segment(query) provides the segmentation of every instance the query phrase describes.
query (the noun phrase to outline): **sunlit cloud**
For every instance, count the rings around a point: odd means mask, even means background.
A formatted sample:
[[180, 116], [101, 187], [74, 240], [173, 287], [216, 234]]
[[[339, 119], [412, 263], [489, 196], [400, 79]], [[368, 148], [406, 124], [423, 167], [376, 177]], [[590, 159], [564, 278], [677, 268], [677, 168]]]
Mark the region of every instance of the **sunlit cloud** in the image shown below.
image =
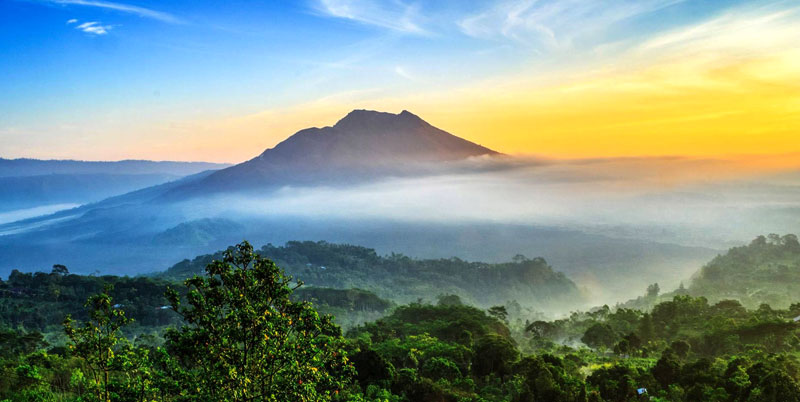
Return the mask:
[[138, 6], [121, 3], [112, 2], [97, 0], [41, 0], [46, 2], [64, 5], [75, 5], [93, 7], [108, 9], [135, 15], [142, 17], [169, 23], [180, 23], [183, 21], [169, 13]]
[[112, 26], [108, 25], [101, 25], [97, 22], [86, 22], [79, 25], [75, 27], [77, 29], [86, 33], [97, 35], [104, 35], [108, 33], [108, 31], [112, 29]]
[[375, 26], [399, 32], [411, 34], [427, 34], [426, 30], [419, 24], [420, 16], [417, 5], [406, 4], [400, 1], [386, 2], [371, 0], [358, 1], [354, 0], [318, 0], [315, 7], [320, 14], [331, 17], [349, 20], [363, 24]]
[[69, 24], [73, 24], [78, 22], [78, 20], [76, 19], [70, 19], [65, 23]]
[[[715, 55], [727, 55], [733, 57], [749, 56], [796, 48], [798, 28], [797, 24], [800, 8], [769, 12], [731, 12], [696, 25], [679, 28], [651, 38], [638, 45], [634, 51], [640, 54], [648, 53], [659, 54], [666, 52], [673, 54], [679, 53], [684, 55], [699, 56], [711, 52]], [[765, 34], [770, 39], [765, 41]]]

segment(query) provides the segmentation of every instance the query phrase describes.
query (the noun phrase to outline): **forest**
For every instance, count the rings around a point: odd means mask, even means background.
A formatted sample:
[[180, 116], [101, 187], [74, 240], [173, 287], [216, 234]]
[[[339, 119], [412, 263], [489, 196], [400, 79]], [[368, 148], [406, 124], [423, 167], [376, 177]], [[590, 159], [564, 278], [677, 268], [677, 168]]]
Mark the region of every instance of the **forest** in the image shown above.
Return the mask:
[[[431, 300], [444, 293], [458, 294], [469, 303], [488, 306], [504, 303], [511, 300], [542, 310], [567, 310], [583, 305], [584, 298], [577, 286], [561, 272], [556, 272], [542, 257], [530, 258], [518, 254], [510, 262], [498, 263], [468, 262], [458, 258], [440, 259], [418, 259], [395, 253], [382, 257], [373, 249], [354, 245], [304, 241], [291, 241], [282, 246], [266, 245], [258, 251], [273, 260], [289, 274], [301, 278], [309, 285], [346, 289], [353, 288], [368, 289], [381, 297], [405, 304], [421, 298]], [[179, 281], [203, 272], [206, 264], [224, 255], [222, 251], [213, 254], [200, 256], [192, 260], [185, 260], [156, 275], [157, 278]]]
[[[457, 260], [419, 261], [400, 256], [381, 257], [360, 247], [306, 242], [255, 249], [245, 242], [217, 254], [179, 263], [164, 274], [153, 277], [82, 276], [69, 273], [67, 266], [55, 265], [50, 273], [13, 273], [0, 284], [0, 400], [21, 401], [317, 401], [800, 401], [800, 300], [791, 302], [791, 279], [800, 272], [800, 248], [794, 235], [769, 235], [713, 259], [676, 290], [662, 293], [658, 284], [651, 284], [640, 298], [613, 306], [606, 305], [554, 317], [514, 299], [492, 305], [482, 304], [466, 283], [456, 283], [432, 298], [404, 302], [402, 298], [381, 297], [381, 276], [399, 270], [412, 272], [429, 263], [468, 269], [473, 264]], [[510, 263], [472, 268], [483, 278], [523, 275], [527, 265], [544, 266], [521, 256]], [[341, 278], [337, 285], [370, 284], [363, 275], [371, 267], [381, 267], [371, 289], [310, 287], [321, 280], [310, 273]], [[354, 266], [352, 279], [346, 279], [347, 266]]]

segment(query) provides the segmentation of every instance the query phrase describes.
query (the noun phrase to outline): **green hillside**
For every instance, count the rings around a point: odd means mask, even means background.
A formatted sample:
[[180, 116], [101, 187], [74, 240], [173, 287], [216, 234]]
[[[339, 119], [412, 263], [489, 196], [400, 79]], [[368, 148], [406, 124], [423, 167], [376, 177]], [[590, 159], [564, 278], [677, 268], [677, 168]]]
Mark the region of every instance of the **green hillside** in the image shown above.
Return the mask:
[[688, 288], [690, 294], [698, 296], [703, 295], [711, 301], [730, 299], [739, 300], [744, 306], [753, 307], [766, 303], [774, 307], [786, 308], [800, 299], [800, 244], [796, 235], [790, 234], [782, 236], [771, 234], [767, 236], [759, 236], [748, 245], [730, 249], [726, 254], [718, 256], [703, 267], [692, 279]]
[[[258, 255], [244, 242], [206, 266], [204, 274], [177, 284], [162, 279], [70, 276], [62, 265], [54, 267], [53, 273], [25, 274], [17, 272], [1, 284], [4, 315], [0, 315], [0, 401], [280, 401], [297, 400], [423, 402], [497, 401], [620, 402], [635, 401], [800, 402], [800, 325], [791, 319], [800, 313], [800, 303], [783, 310], [765, 305], [750, 310], [732, 299], [710, 304], [706, 298], [683, 295], [655, 304], [650, 311], [605, 306], [548, 321], [513, 302], [482, 309], [465, 304], [457, 295], [441, 295], [436, 304], [416, 302], [396, 307], [366, 291], [301, 287], [271, 261]], [[383, 313], [383, 317], [351, 328], [344, 334], [330, 317], [317, 313], [327, 308], [347, 312]], [[59, 330], [51, 321], [66, 312], [74, 312]], [[84, 308], [79, 308], [80, 298], [90, 293]], [[141, 333], [143, 324], [159, 333]], [[168, 324], [153, 322], [163, 313]], [[44, 323], [45, 335], [34, 329]], [[166, 301], [168, 308], [151, 308]]]
[[[186, 292], [184, 284], [156, 278], [107, 276], [89, 276], [70, 274], [63, 266], [56, 266], [51, 273], [23, 273], [15, 270], [6, 280], [0, 279], [0, 327], [18, 328], [27, 331], [36, 331], [60, 334], [63, 319], [68, 314], [78, 319], [87, 319], [84, 304], [89, 297], [102, 291], [107, 286], [112, 286], [111, 295], [120, 309], [124, 310], [128, 317], [134, 319], [134, 324], [128, 327], [129, 335], [138, 335], [143, 333], [160, 332], [163, 328], [176, 323], [177, 317], [167, 306], [168, 302], [164, 295], [167, 288], [173, 288], [182, 293]], [[304, 287], [294, 290], [293, 300], [310, 301], [322, 313], [336, 315], [338, 325], [349, 327], [381, 317], [393, 304], [368, 291], [357, 289], [337, 289], [314, 287]]]
[[[469, 262], [457, 258], [443, 259], [417, 259], [397, 254], [379, 256], [374, 249], [351, 245], [308, 241], [302, 242], [292, 241], [283, 246], [266, 245], [258, 252], [273, 260], [289, 274], [311, 286], [329, 287], [342, 289], [359, 288], [374, 292], [381, 297], [401, 303], [413, 302], [420, 298], [431, 300], [442, 294], [457, 294], [468, 302], [483, 306], [489, 306], [515, 300], [524, 305], [541, 309], [565, 311], [583, 306], [584, 300], [577, 286], [562, 273], [554, 271], [543, 258], [529, 259], [519, 255], [510, 262], [493, 264], [478, 262]], [[222, 252], [211, 255], [205, 255], [176, 264], [158, 277], [173, 280], [181, 280], [203, 272], [204, 267], [213, 260], [221, 258]]]

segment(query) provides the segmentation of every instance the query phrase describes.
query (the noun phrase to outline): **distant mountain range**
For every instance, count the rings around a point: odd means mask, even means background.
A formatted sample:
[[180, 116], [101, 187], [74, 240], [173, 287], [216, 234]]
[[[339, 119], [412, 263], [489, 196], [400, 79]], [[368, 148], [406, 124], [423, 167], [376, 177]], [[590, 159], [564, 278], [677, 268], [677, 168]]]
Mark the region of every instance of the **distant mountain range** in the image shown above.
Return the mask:
[[105, 161], [57, 160], [45, 160], [24, 158], [14, 159], [8, 159], [0, 158], [0, 177], [51, 175], [74, 175], [78, 174], [111, 175], [126, 175], [145, 174], [158, 175], [185, 176], [203, 171], [220, 169], [230, 166], [229, 164], [202, 162], [186, 162], [164, 161], [135, 160]]
[[498, 152], [458, 137], [431, 125], [419, 117], [405, 110], [398, 114], [364, 110], [354, 110], [332, 126], [301, 130], [277, 145], [249, 161], [221, 170], [198, 181], [189, 183], [169, 191], [168, 196], [172, 199], [231, 191], [263, 191], [286, 185], [345, 184], [388, 176], [418, 175], [437, 169], [443, 163], [463, 160], [471, 157], [500, 155]]
[[103, 199], [171, 181], [203, 171], [220, 169], [230, 165], [204, 162], [164, 162], [133, 160], [106, 162], [66, 160], [0, 159], [0, 212], [28, 209], [52, 204], [82, 204], [99, 201]]

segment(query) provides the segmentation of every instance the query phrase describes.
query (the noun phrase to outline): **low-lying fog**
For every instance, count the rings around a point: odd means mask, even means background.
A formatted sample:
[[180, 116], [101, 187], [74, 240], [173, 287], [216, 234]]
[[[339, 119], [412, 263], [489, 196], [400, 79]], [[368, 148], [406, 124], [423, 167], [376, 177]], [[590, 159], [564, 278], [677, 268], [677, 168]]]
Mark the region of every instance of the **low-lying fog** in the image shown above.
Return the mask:
[[0, 273], [6, 274], [12, 269], [35, 270], [62, 262], [75, 271], [132, 274], [162, 270], [180, 260], [215, 251], [246, 238], [257, 245], [295, 240], [319, 240], [356, 244], [374, 248], [381, 254], [397, 252], [420, 258], [448, 258], [454, 256], [473, 261], [508, 261], [515, 255], [540, 256], [586, 289], [594, 302], [612, 303], [642, 294], [648, 283], [659, 282], [666, 291], [687, 280], [705, 262], [728, 247], [743, 244], [760, 234], [798, 232], [800, 227], [800, 175], [797, 171], [758, 168], [738, 160], [705, 160], [682, 158], [597, 159], [571, 161], [505, 157], [476, 159], [454, 164], [427, 177], [397, 177], [355, 186], [286, 187], [266, 195], [222, 195], [175, 203], [152, 202], [108, 204], [43, 221], [1, 226], [7, 236], [0, 235]]
[[602, 159], [597, 160], [557, 161], [515, 158], [502, 160], [478, 159], [454, 167], [450, 173], [422, 178], [396, 178], [365, 185], [343, 188], [322, 187], [302, 188], [285, 187], [269, 197], [217, 196], [213, 202], [190, 203], [185, 210], [190, 218], [239, 215], [295, 216], [311, 218], [362, 219], [388, 219], [407, 222], [444, 223], [465, 222], [528, 224], [565, 227], [620, 237], [629, 237], [694, 246], [724, 248], [746, 242], [761, 233], [797, 231], [800, 220], [800, 175], [795, 172], [771, 172], [745, 171], [734, 161], [679, 158]]
[[[14, 210], [0, 212], [0, 225], [26, 219], [39, 216], [51, 214], [60, 211], [77, 207], [81, 204], [67, 203], [61, 203], [59, 204], [54, 204]], [[0, 233], [1, 235], [6, 233]]]

